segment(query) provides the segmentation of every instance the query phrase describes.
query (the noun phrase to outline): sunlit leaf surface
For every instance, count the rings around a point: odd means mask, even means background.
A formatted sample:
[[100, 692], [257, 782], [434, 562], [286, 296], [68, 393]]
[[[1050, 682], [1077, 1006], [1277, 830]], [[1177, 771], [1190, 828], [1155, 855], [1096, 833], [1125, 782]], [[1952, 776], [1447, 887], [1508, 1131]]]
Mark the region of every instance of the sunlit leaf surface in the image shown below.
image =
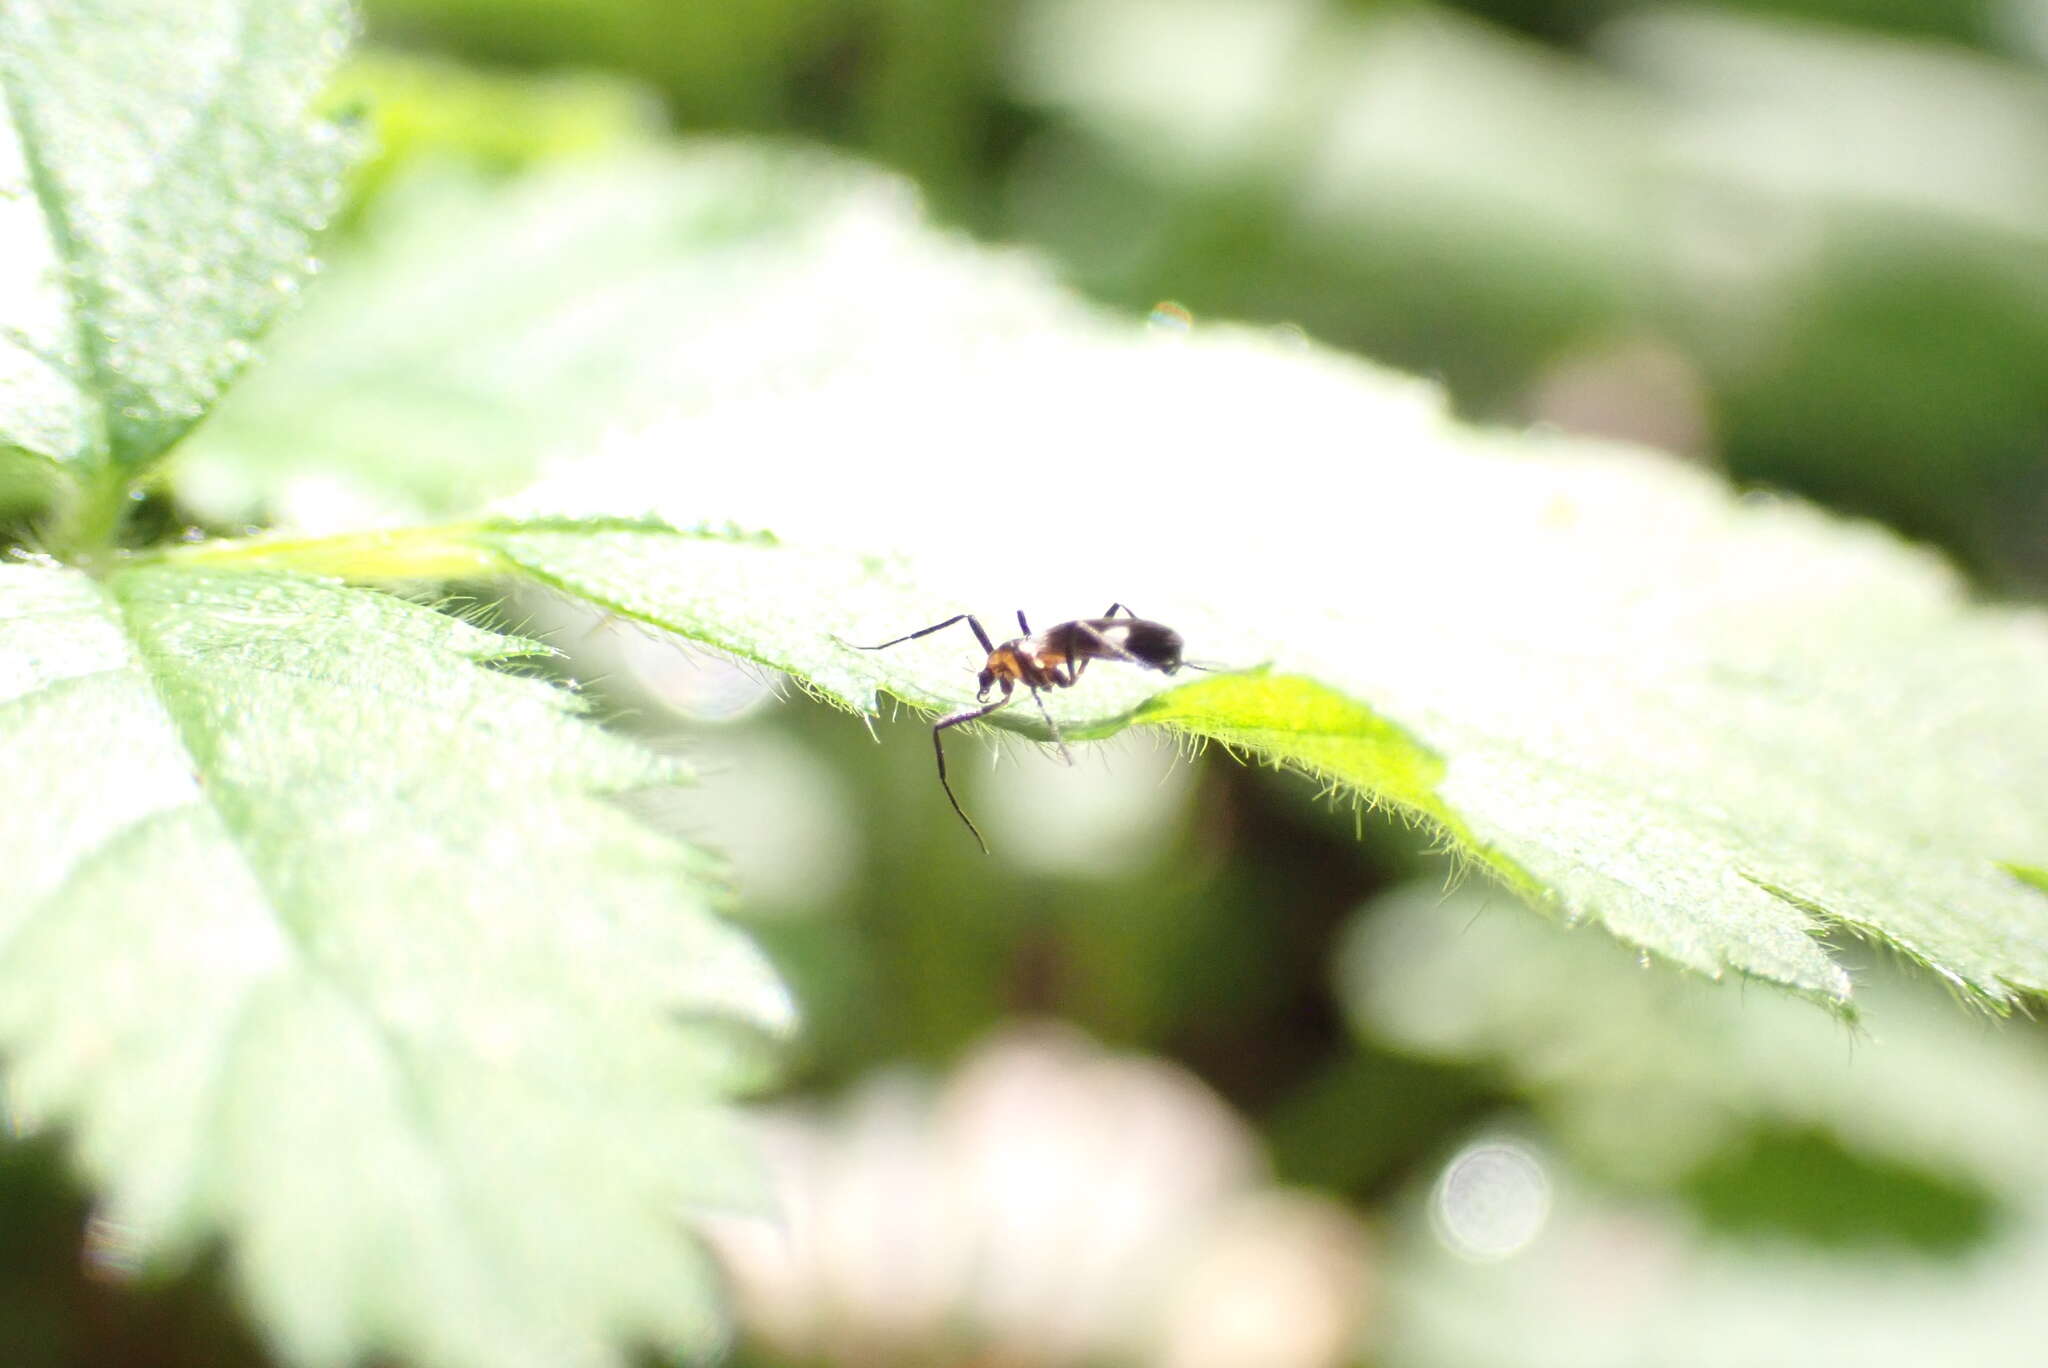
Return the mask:
[[0, 444], [70, 466], [133, 466], [155, 456], [195, 422], [226, 381], [250, 358], [252, 341], [309, 274], [308, 240], [330, 213], [348, 140], [305, 114], [349, 34], [343, 0], [10, 0], [0, 11]]
[[[710, 409], [785, 373], [828, 373], [891, 326], [911, 265], [925, 294], [983, 320], [995, 309], [1041, 313], [1048, 301], [1037, 289], [994, 290], [978, 257], [926, 250], [905, 189], [820, 155], [770, 158], [736, 147], [707, 146], [686, 155], [645, 155], [562, 168], [496, 189], [461, 177], [425, 175], [386, 191], [357, 241], [341, 244], [302, 312], [264, 344], [264, 362], [179, 453], [180, 494], [198, 510], [227, 523], [258, 517], [301, 528], [347, 528], [373, 517], [460, 513], [524, 484], [551, 460], [586, 454], [612, 432], [676, 411]], [[678, 450], [672, 457], [685, 465], [701, 454]]]
[[99, 1193], [106, 1226], [132, 1258], [178, 1257], [219, 1236], [263, 1327], [298, 1362], [342, 1364], [377, 1350], [442, 1364], [609, 1363], [631, 1339], [702, 1352], [723, 1333], [703, 1261], [678, 1225], [686, 1208], [751, 1202], [752, 1173], [717, 1101], [754, 1072], [764, 1040], [789, 1025], [785, 995], [748, 942], [713, 918], [698, 857], [627, 816], [617, 797], [677, 779], [674, 766], [590, 725], [562, 690], [496, 667], [534, 648], [397, 599], [281, 574], [138, 568], [99, 582], [67, 570], [26, 566], [0, 571], [0, 740], [16, 777], [35, 776], [0, 821], [8, 893], [0, 919], [0, 1033], [15, 1124], [67, 1126]]
[[[1161, 698], [1162, 678], [1111, 662], [1050, 703], [1071, 736], [1101, 735], [1137, 718], [1212, 738], [1432, 819], [1457, 849], [1542, 903], [1707, 974], [1745, 973], [1844, 1005], [1852, 984], [1821, 938], [1844, 925], [1881, 937], [1989, 1001], [2048, 987], [2048, 897], [2014, 871], [2048, 859], [2048, 627], [2039, 615], [1974, 603], [1948, 566], [1885, 532], [1774, 498], [1738, 495], [1713, 475], [1646, 451], [1458, 425], [1430, 389], [1278, 334], [1103, 318], [993, 256], [917, 226], [901, 197], [823, 177], [810, 212], [833, 229], [818, 239], [780, 227], [738, 281], [725, 250], [700, 263], [733, 306], [669, 318], [669, 349], [729, 348], [724, 386], [666, 416], [608, 427], [593, 413], [586, 454], [544, 462], [542, 479], [498, 508], [516, 521], [448, 530], [448, 551], [482, 552], [572, 594], [788, 670], [826, 697], [866, 710], [880, 690], [934, 711], [967, 703], [981, 654], [963, 626], [877, 655], [853, 650], [971, 610], [1002, 640], [1022, 607], [1039, 627], [1124, 603], [1183, 632], [1190, 659], [1219, 671]], [[405, 568], [329, 549], [277, 561], [374, 579]], [[769, 528], [778, 542], [619, 523], [647, 513], [678, 526]], [[723, 158], [706, 164], [704, 193], [749, 203]], [[762, 157], [758, 181], [780, 187], [806, 163]], [[1028, 704], [991, 720], [1043, 734]], [[768, 312], [789, 332], [730, 328]], [[323, 390], [294, 410], [317, 429]], [[343, 408], [377, 402], [366, 384]]]

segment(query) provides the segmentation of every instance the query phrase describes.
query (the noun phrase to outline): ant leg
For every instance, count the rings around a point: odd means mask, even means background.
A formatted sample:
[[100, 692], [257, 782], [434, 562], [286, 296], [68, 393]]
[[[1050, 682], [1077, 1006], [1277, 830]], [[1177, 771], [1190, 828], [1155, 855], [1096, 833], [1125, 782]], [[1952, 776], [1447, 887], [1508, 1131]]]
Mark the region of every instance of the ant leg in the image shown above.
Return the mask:
[[1105, 653], [1126, 663], [1134, 664], [1144, 668], [1160, 668], [1151, 665], [1110, 640], [1100, 632], [1082, 622], [1075, 622], [1073, 626], [1077, 634], [1083, 635]]
[[841, 641], [844, 645], [863, 650], [881, 650], [935, 633], [965, 620], [986, 652], [992, 654], [995, 646], [974, 615], [962, 613], [954, 616], [924, 629], [872, 646], [867, 646]]
[[[1137, 621], [1137, 615], [1125, 605], [1119, 601], [1112, 603], [1102, 616], [1105, 619], [1117, 618], [1120, 612], [1126, 618]], [[1072, 669], [1072, 678], [1068, 683], [1078, 680], [1089, 658], [1084, 656]], [[1116, 648], [1099, 634], [1091, 629], [1084, 629], [1093, 640], [1116, 652]], [[1117, 652], [1121, 658], [1128, 662], [1137, 663], [1127, 653]]]
[[943, 730], [982, 718], [1011, 702], [1008, 694], [995, 702], [947, 715], [934, 724], [932, 731], [938, 772], [942, 787], [953, 809], [967, 827], [985, 854], [991, 853], [989, 847], [976, 826], [965, 812], [950, 786], [942, 742]]
[[[1075, 628], [1108, 653], [1125, 662], [1136, 664], [1143, 668], [1154, 668], [1109, 640], [1096, 630], [1077, 623]], [[1184, 668], [1201, 672], [1214, 672], [1218, 667], [1187, 661], [1179, 661], [1170, 666], [1157, 666], [1161, 673], [1170, 676]], [[1127, 617], [1137, 618], [1125, 604], [1114, 603], [1104, 617], [1114, 617], [1120, 607]], [[1090, 657], [1083, 657], [1073, 674], [1077, 678]]]
[[1070, 768], [1075, 762], [1065, 743], [1056, 723], [1044, 705], [1041, 691], [1031, 687], [1030, 692], [1051, 734], [1053, 740], [1062, 758]]
[[1020, 609], [1016, 614], [1019, 626], [1023, 635], [1028, 637], [1032, 634], [1024, 611]]

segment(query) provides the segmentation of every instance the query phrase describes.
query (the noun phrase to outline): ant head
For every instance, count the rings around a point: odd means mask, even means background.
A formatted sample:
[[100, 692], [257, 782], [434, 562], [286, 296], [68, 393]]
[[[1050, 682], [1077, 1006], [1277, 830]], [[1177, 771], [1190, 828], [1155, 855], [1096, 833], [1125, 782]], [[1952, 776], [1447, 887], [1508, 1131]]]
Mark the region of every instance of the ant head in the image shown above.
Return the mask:
[[988, 669], [984, 669], [979, 672], [978, 679], [977, 700], [984, 700], [995, 683], [996, 677], [993, 671]]

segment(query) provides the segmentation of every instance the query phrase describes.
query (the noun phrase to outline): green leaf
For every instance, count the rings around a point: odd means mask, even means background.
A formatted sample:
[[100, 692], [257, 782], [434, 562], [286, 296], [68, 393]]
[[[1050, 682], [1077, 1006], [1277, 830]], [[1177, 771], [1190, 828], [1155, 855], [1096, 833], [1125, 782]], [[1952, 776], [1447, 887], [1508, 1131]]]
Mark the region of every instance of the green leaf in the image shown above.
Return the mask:
[[0, 347], [0, 449], [10, 445], [82, 473], [132, 471], [162, 451], [190, 427], [251, 354], [251, 343], [309, 273], [308, 242], [333, 205], [347, 140], [306, 112], [348, 37], [348, 13], [342, 0], [11, 0], [0, 12]]
[[[1015, 263], [921, 227], [900, 193], [803, 159], [728, 154], [676, 167], [650, 195], [657, 213], [694, 179], [706, 204], [792, 203], [808, 174], [813, 232], [735, 211], [729, 247], [675, 261], [672, 274], [721, 306], [666, 314], [663, 355], [733, 357], [673, 412], [616, 429], [497, 507], [508, 521], [417, 530], [407, 551], [427, 565], [480, 556], [621, 613], [786, 669], [819, 694], [865, 712], [879, 691], [938, 712], [969, 701], [980, 654], [962, 627], [876, 655], [853, 650], [971, 610], [1002, 639], [1020, 607], [1039, 625], [1101, 613], [1114, 598], [1182, 631], [1192, 660], [1231, 671], [1161, 697], [1162, 677], [1107, 665], [1047, 702], [1070, 738], [1153, 721], [1293, 767], [1434, 824], [1451, 847], [1552, 909], [1709, 975], [1748, 974], [1845, 1006], [1853, 985], [1823, 939], [1844, 928], [1882, 938], [1991, 1004], [2048, 988], [2048, 897], [2011, 870], [2048, 866], [2048, 626], [2038, 614], [1978, 604], [1948, 566], [1881, 530], [1753, 494], [1651, 452], [1455, 424], [1430, 388], [1324, 351], [1285, 331], [1149, 329], [1091, 311]], [[407, 555], [346, 537], [322, 545], [218, 547], [193, 554], [400, 579]], [[365, 372], [344, 399], [301, 388], [291, 421], [308, 432], [406, 392], [404, 383]], [[774, 529], [776, 545], [617, 523], [639, 516]], [[416, 259], [417, 279], [479, 255], [468, 241]], [[1034, 736], [1044, 728], [1028, 705], [989, 720]]]
[[701, 860], [628, 815], [623, 799], [676, 778], [675, 766], [585, 722], [572, 695], [497, 667], [536, 648], [394, 598], [283, 574], [140, 567], [97, 581], [68, 570], [20, 566], [0, 570], [0, 737], [15, 775], [37, 779], [0, 823], [10, 893], [0, 918], [0, 1032], [15, 1123], [67, 1126], [121, 1244], [147, 1258], [178, 1259], [220, 1236], [260, 1323], [291, 1360], [339, 1365], [378, 1352], [441, 1364], [615, 1362], [624, 1338], [705, 1353], [723, 1333], [705, 1261], [678, 1225], [682, 1209], [752, 1201], [748, 1153], [728, 1131], [719, 1096], [755, 1076], [763, 1044], [790, 1023], [786, 996], [749, 943], [710, 915], [713, 884]]
[[[1634, 493], [1605, 528], [1578, 525], [1567, 555], [1541, 529], [1514, 562], [1531, 610], [1545, 575], [1582, 574], [1602, 535], [1709, 520], [1686, 555], [1745, 564], [1742, 584], [1673, 577], [1661, 596], [1613, 571], [1626, 603], [1572, 592], [1585, 617], [1552, 642], [1529, 638], [1527, 616], [1491, 617], [1485, 597], [1429, 605], [1439, 622], [1330, 618], [1311, 642], [1263, 636], [1253, 601], [1230, 626], [1211, 608], [1194, 650], [1294, 666], [1270, 676], [1223, 675], [1146, 701], [1152, 680], [1126, 671], [1055, 701], [1068, 733], [1097, 736], [1134, 717], [1221, 741], [1394, 803], [1438, 824], [1459, 849], [1573, 917], [1596, 917], [1628, 940], [1714, 975], [1730, 968], [1846, 1002], [1850, 982], [1814, 935], [1833, 921], [1881, 935], [1990, 999], [2048, 985], [2048, 902], [1999, 866], [2004, 850], [2048, 843], [2048, 805], [2028, 776], [2048, 770], [2048, 734], [2032, 701], [2048, 694], [2048, 643], [2037, 620], [1967, 607], [1912, 557], [1891, 554], [1800, 509], [1744, 509], [1690, 475], [1644, 467], [1649, 488], [1602, 488], [1618, 471], [1554, 469], [1588, 502]], [[789, 670], [838, 700], [865, 705], [875, 685], [923, 707], [952, 709], [966, 700], [972, 642], [921, 643], [885, 660], [837, 648], [830, 639], [882, 640], [956, 609], [936, 575], [922, 592], [900, 575], [865, 575], [849, 558], [829, 569], [796, 550], [621, 531], [504, 531], [485, 540], [531, 574], [603, 604]], [[1849, 585], [1808, 578], [1833, 549]], [[1637, 647], [1645, 624], [1680, 634], [1660, 651]], [[1432, 475], [1451, 479], [1461, 451], [1447, 442]], [[1784, 588], [1771, 596], [1774, 567], [1758, 545], [1776, 542]], [[1475, 484], [1496, 472], [1466, 453]], [[1021, 708], [1002, 717], [1034, 730], [1033, 714]]]

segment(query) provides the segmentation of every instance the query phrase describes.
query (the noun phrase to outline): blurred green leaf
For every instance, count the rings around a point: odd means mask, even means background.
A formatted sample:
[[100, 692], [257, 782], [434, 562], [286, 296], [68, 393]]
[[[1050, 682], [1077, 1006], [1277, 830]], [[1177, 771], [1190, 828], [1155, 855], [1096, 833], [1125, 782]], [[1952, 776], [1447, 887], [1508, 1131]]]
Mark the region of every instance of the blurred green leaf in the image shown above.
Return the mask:
[[454, 162], [504, 174], [554, 160], [610, 153], [651, 141], [666, 128], [659, 103], [649, 90], [619, 76], [591, 71], [538, 74], [490, 71], [397, 49], [358, 49], [325, 90], [322, 102], [326, 108], [366, 120], [372, 149], [353, 169], [349, 199], [352, 215], [372, 200], [393, 178], [423, 162]]
[[[1736, 495], [1712, 476], [1635, 450], [1458, 427], [1425, 388], [1290, 340], [1223, 331], [1146, 330], [1092, 313], [1013, 263], [926, 231], [886, 184], [803, 159], [724, 153], [678, 162], [644, 194], [656, 215], [679, 198], [730, 210], [731, 241], [710, 254], [673, 242], [672, 289], [716, 293], [720, 308], [670, 313], [640, 344], [661, 356], [730, 357], [666, 412], [614, 429], [582, 460], [558, 453], [498, 521], [421, 529], [404, 549], [375, 538], [217, 547], [196, 554], [381, 580], [433, 572], [450, 559], [491, 559], [609, 609], [792, 672], [818, 694], [867, 712], [878, 690], [935, 712], [964, 704], [980, 661], [963, 628], [874, 656], [853, 649], [974, 609], [1006, 637], [1008, 607], [1028, 606], [1039, 624], [1100, 613], [1114, 597], [1182, 630], [1198, 663], [1271, 671], [1206, 678], [1160, 698], [1160, 677], [1107, 666], [1047, 703], [1071, 738], [1150, 720], [1241, 748], [1429, 820], [1452, 846], [1539, 901], [1712, 976], [1735, 970], [1844, 1005], [1851, 983], [1818, 938], [1836, 925], [1872, 932], [1994, 1004], [2048, 985], [2048, 898], [2008, 871], [2048, 850], [2048, 628], [2038, 615], [1974, 605], [1947, 566], [1885, 534], [1785, 501]], [[413, 391], [415, 377], [384, 370], [278, 392], [298, 429], [320, 431]], [[775, 528], [783, 542], [683, 534], [621, 515]], [[496, 433], [524, 369], [506, 368], [479, 388], [480, 433]], [[480, 255], [464, 233], [413, 261], [416, 280]], [[649, 176], [584, 193], [617, 220]], [[545, 198], [555, 220], [562, 181], [548, 176], [498, 203]], [[1017, 706], [991, 722], [1042, 736], [1034, 708]], [[374, 335], [416, 335], [393, 309]]]
[[1857, 994], [1870, 1008], [1871, 1036], [1858, 1036], [1790, 1003], [1730, 984], [1709, 984], [1645, 967], [1604, 939], [1554, 934], [1505, 895], [1413, 886], [1375, 900], [1356, 921], [1337, 959], [1340, 996], [1360, 1031], [1381, 1044], [1438, 1061], [1481, 1064], [1534, 1104], [1556, 1137], [1586, 1168], [1643, 1185], [1670, 1185], [1709, 1164], [1725, 1164], [1764, 1136], [1823, 1135], [1874, 1167], [1913, 1167], [2016, 1200], [2036, 1192], [2048, 1169], [2034, 1138], [2048, 1122], [2048, 1059], [2031, 1033], [1961, 1018], [1933, 991], [1866, 968]]
[[[1715, 1238], [1670, 1203], [1623, 1199], [1560, 1164], [1547, 1163], [1548, 1214], [1540, 1235], [1510, 1258], [1463, 1259], [1413, 1220], [1390, 1241], [1388, 1290], [1379, 1361], [1401, 1368], [1629, 1368], [1649, 1362], [1680, 1368], [1714, 1368], [1728, 1364], [1852, 1363], [1884, 1368], [2028, 1358], [2048, 1324], [2033, 1293], [2048, 1269], [2041, 1255], [2044, 1223], [2031, 1207], [1956, 1258], [1934, 1258], [1887, 1243], [1845, 1249], [1789, 1240]], [[1808, 1173], [1809, 1203], [1830, 1174]]]
[[[2048, 102], [2039, 67], [2043, 25], [2028, 6], [1929, 6], [1918, 0], [1762, 0], [1659, 4], [1508, 0], [1477, 5], [1357, 5], [1328, 0], [1024, 0], [1009, 90], [1051, 121], [1004, 183], [1015, 231], [1057, 247], [1073, 279], [1138, 308], [1165, 294], [1210, 312], [1293, 321], [1341, 344], [1448, 381], [1461, 407], [1713, 451], [1739, 480], [1789, 489], [1942, 542], [2003, 583], [2039, 588], [2044, 580], [2047, 422], [2038, 399], [2048, 381]], [[1961, 30], [2008, 56], [1791, 17], [1849, 17], [1878, 26], [1912, 10], [1922, 31]], [[1568, 48], [1532, 42], [1470, 17], [1475, 8], [1520, 28], [1548, 8], [1584, 39]]]
[[[1502, 1119], [1445, 1162], [1436, 1190], [1414, 1204], [1392, 1240], [1384, 1360], [1392, 1364], [1579, 1365], [1790, 1363], [1821, 1359], [1886, 1366], [1975, 1361], [2031, 1352], [2045, 1321], [2031, 1293], [2044, 1274], [2048, 1058], [2035, 1030], [1962, 1017], [1928, 985], [1867, 968], [1859, 987], [1873, 1033], [1854, 1033], [1777, 998], [1646, 968], [1600, 937], [1558, 935], [1500, 895], [1413, 885], [1366, 906], [1339, 959], [1340, 995], [1377, 1045], [1478, 1067], [1533, 1106], [1535, 1118]], [[1529, 1242], [1494, 1259], [1464, 1258], [1443, 1232], [1448, 1177], [1467, 1154], [1504, 1135], [1540, 1172], [1547, 1215]]]
[[727, 1131], [719, 1095], [755, 1076], [765, 1038], [788, 1027], [787, 998], [748, 942], [710, 915], [712, 884], [700, 859], [629, 817], [617, 798], [677, 778], [675, 766], [586, 723], [569, 694], [494, 667], [536, 648], [397, 599], [282, 574], [135, 567], [97, 582], [71, 570], [22, 566], [0, 571], [0, 737], [24, 790], [0, 823], [10, 893], [0, 925], [0, 1029], [15, 1124], [65, 1126], [101, 1195], [104, 1229], [121, 1259], [179, 1260], [220, 1236], [262, 1327], [293, 1362], [343, 1364], [377, 1352], [446, 1365], [612, 1361], [623, 1339], [706, 1352], [723, 1332], [706, 1265], [678, 1225], [682, 1209], [752, 1201], [748, 1154]]
[[89, 478], [119, 481], [183, 435], [250, 355], [251, 343], [309, 274], [308, 243], [335, 203], [348, 140], [307, 111], [346, 42], [350, 22], [342, 0], [202, 0], [170, 6], [139, 0], [17, 0], [0, 14], [0, 296], [9, 302], [0, 333], [0, 441]]
[[1168, 5], [1146, 0], [1031, 0], [1022, 6], [1011, 87], [1018, 99], [1055, 117], [1053, 130], [1016, 171], [1016, 212], [1033, 237], [1061, 245], [1079, 277], [1115, 297], [1143, 303], [1164, 292], [1200, 308], [1295, 322], [1379, 357], [1447, 378], [1462, 400], [1492, 414], [1521, 408], [1517, 391], [1544, 362], [1631, 323], [1658, 268], [1661, 241], [1636, 181], [1658, 129], [1653, 106], [1599, 69], [1440, 5], [1347, 5], [1328, 0], [1214, 0]]
[[819, 68], [829, 64], [831, 43], [845, 40], [847, 7], [822, 0], [749, 0], [746, 4], [678, 5], [669, 0], [368, 0], [364, 7], [371, 29], [418, 46], [433, 42], [476, 58], [515, 66], [622, 70], [658, 84], [667, 100], [686, 117], [723, 126], [786, 123], [796, 99], [787, 87], [808, 74], [817, 85]]
[[1981, 1187], [1945, 1180], [1921, 1168], [1855, 1155], [1826, 1136], [1807, 1131], [1765, 1130], [1689, 1175], [1681, 1190], [1691, 1207], [1718, 1231], [1756, 1239], [1795, 1239], [1843, 1249], [1890, 1244], [1936, 1258], [1960, 1256], [1992, 1236], [1998, 1205]]

